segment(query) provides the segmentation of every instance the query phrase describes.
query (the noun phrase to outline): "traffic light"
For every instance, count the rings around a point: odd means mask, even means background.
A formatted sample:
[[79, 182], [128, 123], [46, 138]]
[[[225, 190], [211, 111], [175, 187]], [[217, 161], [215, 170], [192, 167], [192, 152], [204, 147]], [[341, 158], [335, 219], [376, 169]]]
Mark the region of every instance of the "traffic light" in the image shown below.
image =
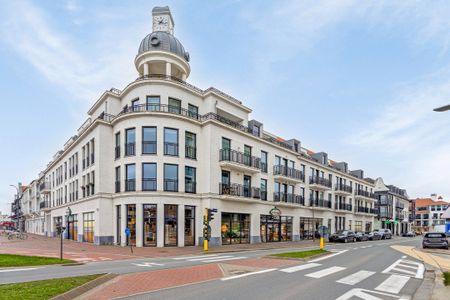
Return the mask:
[[208, 241], [210, 240], [211, 232], [211, 228], [208, 224], [208, 226], [204, 226], [203, 231], [203, 235], [204, 239]]
[[217, 209], [208, 209], [208, 225], [214, 218], [214, 214], [217, 213]]

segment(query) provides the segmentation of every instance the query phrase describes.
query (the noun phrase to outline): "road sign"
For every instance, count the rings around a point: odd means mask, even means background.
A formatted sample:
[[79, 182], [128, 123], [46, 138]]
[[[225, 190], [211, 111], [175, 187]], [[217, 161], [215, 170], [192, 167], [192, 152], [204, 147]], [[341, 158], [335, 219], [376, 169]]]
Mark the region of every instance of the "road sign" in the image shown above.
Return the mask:
[[320, 235], [323, 237], [328, 233], [328, 228], [325, 226], [320, 226], [318, 229]]
[[127, 226], [127, 228], [125, 228], [125, 234], [126, 236], [130, 236], [130, 230]]

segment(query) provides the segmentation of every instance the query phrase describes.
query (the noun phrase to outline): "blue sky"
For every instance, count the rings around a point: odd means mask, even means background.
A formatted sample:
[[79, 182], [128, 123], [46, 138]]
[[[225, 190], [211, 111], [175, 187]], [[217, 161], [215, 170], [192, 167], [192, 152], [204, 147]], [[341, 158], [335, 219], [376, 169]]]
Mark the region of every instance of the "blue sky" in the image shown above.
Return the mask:
[[122, 88], [137, 77], [133, 62], [141, 39], [151, 31], [151, 8], [157, 5], [169, 5], [175, 20], [175, 34], [190, 53], [192, 73], [187, 81], [204, 89], [214, 86], [236, 97], [253, 109], [252, 117], [263, 122], [266, 129], [285, 138], [298, 138], [305, 147], [318, 151], [326, 151], [332, 159], [348, 162], [351, 169], [364, 169], [367, 176], [384, 178], [385, 182], [406, 188], [411, 198], [437, 193], [450, 199], [450, 114], [431, 112], [434, 107], [450, 103], [450, 2], [446, 1], [150, 1], [16, 1], [0, 0], [0, 83], [1, 87], [0, 152], [0, 211], [7, 211], [15, 190], [8, 184], [29, 183], [44, 168], [54, 154], [84, 121], [88, 108], [109, 87]]

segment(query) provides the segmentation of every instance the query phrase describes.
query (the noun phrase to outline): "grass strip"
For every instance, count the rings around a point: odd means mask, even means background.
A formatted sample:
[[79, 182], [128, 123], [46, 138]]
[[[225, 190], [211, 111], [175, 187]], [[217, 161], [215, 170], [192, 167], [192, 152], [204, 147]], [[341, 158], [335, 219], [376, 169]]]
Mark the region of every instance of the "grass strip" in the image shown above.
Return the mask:
[[18, 283], [0, 285], [0, 299], [25, 299], [42, 300], [51, 298], [64, 293], [68, 291], [93, 280], [102, 275], [101, 273], [96, 275], [93, 275], [46, 280]]
[[35, 266], [44, 265], [59, 264], [63, 264], [72, 263], [76, 262], [72, 260], [67, 260], [65, 259], [61, 260], [58, 258], [51, 257], [31, 256], [27, 256], [11, 254], [0, 254], [0, 267], [12, 267]]
[[444, 282], [445, 286], [449, 286], [450, 284], [450, 272], [444, 272], [443, 274], [444, 278]]
[[305, 258], [314, 256], [322, 254], [329, 253], [329, 251], [325, 250], [315, 249], [317, 250], [310, 250], [304, 251], [292, 252], [273, 254], [269, 256], [273, 256], [278, 257], [295, 258]]

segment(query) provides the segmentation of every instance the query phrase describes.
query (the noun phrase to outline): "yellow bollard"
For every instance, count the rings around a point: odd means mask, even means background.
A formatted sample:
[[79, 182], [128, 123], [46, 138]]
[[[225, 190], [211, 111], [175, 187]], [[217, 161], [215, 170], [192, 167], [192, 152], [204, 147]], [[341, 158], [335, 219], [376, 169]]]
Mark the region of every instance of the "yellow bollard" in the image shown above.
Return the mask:
[[208, 251], [208, 240], [204, 239], [204, 251]]
[[324, 248], [324, 238], [322, 237], [320, 237], [320, 250], [323, 250]]

